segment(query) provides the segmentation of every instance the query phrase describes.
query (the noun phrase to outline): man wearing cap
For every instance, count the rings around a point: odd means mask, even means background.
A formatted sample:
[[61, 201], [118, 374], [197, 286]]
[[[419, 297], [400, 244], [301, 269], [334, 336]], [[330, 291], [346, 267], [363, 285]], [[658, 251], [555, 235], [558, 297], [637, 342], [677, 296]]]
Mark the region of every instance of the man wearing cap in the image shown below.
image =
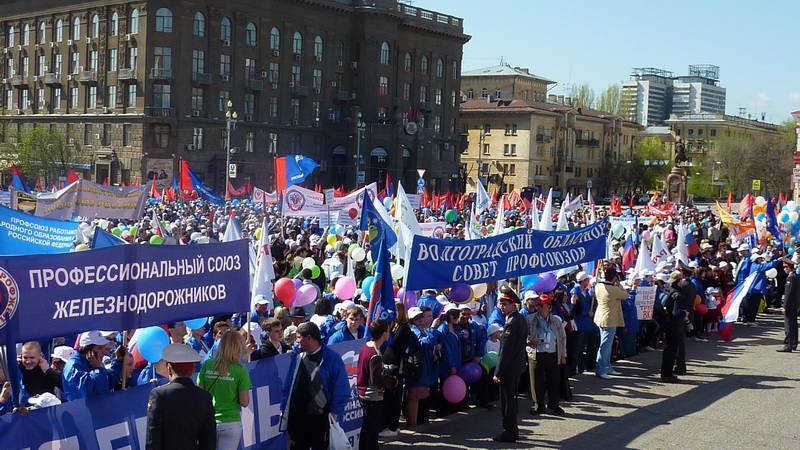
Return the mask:
[[783, 347], [777, 350], [779, 352], [791, 352], [797, 350], [798, 342], [798, 325], [797, 320], [800, 307], [800, 281], [797, 273], [795, 269], [796, 265], [794, 261], [787, 258], [783, 258], [784, 270], [788, 275], [786, 281], [783, 297], [784, 315], [784, 327], [785, 337]]
[[[454, 326], [456, 334], [459, 336], [461, 353], [461, 366], [470, 362], [479, 363], [485, 353], [487, 338], [486, 329], [472, 321], [472, 310], [468, 304], [463, 304], [458, 307], [460, 314], [457, 322]], [[470, 387], [471, 391], [476, 394], [476, 398], [479, 406], [489, 409], [492, 407], [488, 402], [488, 378], [486, 378], [484, 372], [480, 380], [474, 383]]]
[[190, 449], [207, 450], [216, 449], [216, 426], [211, 394], [195, 385], [191, 378], [197, 364], [201, 359], [200, 355], [188, 345], [175, 343], [165, 346], [162, 359], [166, 361], [170, 382], [151, 391], [147, 407], [146, 450]]
[[[764, 273], [771, 268], [775, 268], [781, 264], [781, 260], [766, 261], [766, 255], [758, 253], [753, 253], [749, 259], [751, 263], [749, 267], [748, 275], [758, 273], [749, 293], [744, 302], [743, 319], [743, 323], [753, 326], [757, 324], [756, 319], [761, 301], [764, 297], [767, 285], [766, 277]], [[737, 273], [737, 280], [739, 278]]]
[[110, 392], [121, 378], [123, 361], [126, 350], [124, 346], [119, 346], [116, 353], [116, 358], [112, 361], [111, 369], [106, 369], [103, 364], [103, 359], [107, 351], [106, 347], [110, 341], [102, 335], [100, 331], [95, 330], [82, 333], [79, 340], [79, 350], [73, 354], [65, 366], [62, 376], [62, 382], [66, 399], [70, 401], [102, 394]]
[[686, 325], [689, 319], [689, 313], [694, 302], [686, 294], [686, 290], [682, 284], [683, 275], [679, 270], [671, 273], [668, 279], [669, 287], [663, 304], [665, 316], [665, 347], [662, 354], [661, 377], [662, 381], [670, 383], [677, 383], [681, 381], [673, 374], [686, 374], [685, 349]]
[[[559, 316], [551, 314], [552, 300], [549, 295], [543, 294], [537, 300], [535, 305], [537, 312], [526, 317], [528, 329], [528, 345], [536, 361], [534, 383], [531, 388], [535, 395], [537, 407], [532, 413], [536, 415], [544, 413], [546, 403], [549, 409], [556, 415], [561, 415], [565, 412], [559, 406], [560, 383], [561, 379], [560, 370], [566, 365], [566, 335], [563, 322]], [[545, 402], [545, 391], [547, 391], [547, 402]]]
[[527, 317], [529, 315], [535, 314], [536, 312], [535, 304], [537, 299], [539, 298], [538, 294], [530, 289], [525, 291], [524, 296], [523, 294], [524, 304], [520, 312], [523, 317]]
[[517, 421], [518, 408], [517, 397], [520, 377], [524, 370], [527, 354], [525, 349], [528, 335], [528, 328], [524, 318], [517, 311], [520, 301], [517, 294], [507, 284], [501, 288], [500, 296], [498, 300], [498, 307], [505, 316], [504, 330], [501, 337], [501, 348], [493, 380], [500, 385], [501, 412], [504, 431], [492, 439], [499, 442], [515, 442], [519, 437], [519, 431]]

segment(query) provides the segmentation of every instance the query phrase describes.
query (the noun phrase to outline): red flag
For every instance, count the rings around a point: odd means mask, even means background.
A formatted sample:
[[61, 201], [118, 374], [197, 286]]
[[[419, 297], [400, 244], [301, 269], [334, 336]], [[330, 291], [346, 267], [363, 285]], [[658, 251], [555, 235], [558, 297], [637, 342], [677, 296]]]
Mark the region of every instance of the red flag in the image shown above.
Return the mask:
[[109, 182], [108, 178], [105, 178], [102, 183], [103, 186], [109, 186]]
[[73, 181], [78, 181], [79, 178], [77, 174], [74, 170], [70, 169], [67, 172], [67, 182], [70, 183], [75, 182]]
[[634, 196], [632, 193], [629, 199], [629, 207], [632, 211], [634, 207]]
[[731, 213], [732, 213], [732, 206], [733, 194], [730, 190], [727, 199], [727, 204], [728, 212]]
[[[43, 187], [42, 183], [41, 178], [37, 176], [35, 183], [35, 189], [38, 191], [43, 191]], [[61, 187], [63, 187], [62, 185]]]
[[754, 196], [749, 192], [740, 202], [738, 211], [740, 220], [744, 220], [752, 214], [752, 208], [755, 201]]
[[151, 183], [151, 187], [149, 195], [152, 198], [161, 198], [157, 190], [156, 181], [156, 176], [154, 176], [152, 181]]
[[431, 200], [427, 187], [424, 187], [423, 193], [421, 199], [421, 206], [430, 208], [430, 204]]

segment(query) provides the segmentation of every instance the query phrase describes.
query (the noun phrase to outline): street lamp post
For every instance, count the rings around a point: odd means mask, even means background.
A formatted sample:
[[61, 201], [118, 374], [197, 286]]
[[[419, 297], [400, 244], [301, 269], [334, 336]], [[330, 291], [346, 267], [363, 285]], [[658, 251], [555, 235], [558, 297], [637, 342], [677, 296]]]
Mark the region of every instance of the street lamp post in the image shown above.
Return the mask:
[[226, 176], [225, 179], [226, 183], [225, 188], [225, 198], [228, 199], [229, 193], [230, 162], [230, 158], [233, 151], [231, 147], [231, 133], [235, 126], [238, 116], [237, 112], [233, 110], [233, 104], [231, 100], [228, 100], [226, 105], [227, 109], [225, 114], [226, 120], [226, 163], [225, 172]]
[[481, 177], [482, 167], [482, 157], [483, 147], [485, 139], [485, 131], [482, 129], [480, 129], [479, 140], [478, 153], [477, 166], [478, 164], [477, 171], [477, 178], [486, 188], [486, 183], [484, 183]]
[[362, 136], [366, 128], [366, 124], [362, 120], [362, 115], [359, 111], [356, 116], [356, 141], [357, 145], [355, 162], [356, 176], [355, 188], [360, 185], [360, 179], [361, 171], [360, 173], [361, 153], [360, 149]]

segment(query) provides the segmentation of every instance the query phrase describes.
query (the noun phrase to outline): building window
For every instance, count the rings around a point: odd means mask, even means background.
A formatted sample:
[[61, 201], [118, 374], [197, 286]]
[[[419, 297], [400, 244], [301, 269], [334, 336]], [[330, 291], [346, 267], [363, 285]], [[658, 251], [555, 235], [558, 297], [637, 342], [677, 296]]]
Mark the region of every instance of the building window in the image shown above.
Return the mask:
[[451, 107], [456, 107], [456, 105], [457, 95], [455, 91], [451, 91]]
[[438, 87], [435, 91], [435, 104], [437, 105], [441, 105], [442, 103], [442, 90], [439, 88]]
[[474, 91], [473, 89], [469, 89], [467, 92], [467, 99], [474, 99]]
[[312, 87], [316, 93], [320, 93], [322, 88], [322, 70], [320, 69], [314, 69], [313, 71], [312, 82]]
[[43, 21], [39, 23], [38, 38], [38, 43], [41, 44], [45, 44], [46, 42], [46, 25]]
[[301, 84], [301, 67], [297, 65], [293, 65], [295, 66], [292, 66], [291, 75], [290, 86], [300, 86]]
[[110, 33], [111, 36], [118, 36], [119, 32], [119, 15], [115, 10], [112, 15], [109, 33]]
[[250, 80], [256, 79], [256, 60], [253, 58], [245, 58], [244, 78]]
[[406, 53], [404, 57], [404, 68], [405, 72], [411, 72], [413, 69], [413, 61], [412, 57], [410, 53]]
[[434, 117], [434, 130], [436, 133], [440, 133], [441, 131], [441, 117], [437, 115], [437, 116]]
[[156, 125], [153, 129], [154, 142], [154, 146], [158, 148], [169, 148], [169, 141], [170, 127], [166, 125]]
[[273, 56], [279, 56], [280, 44], [280, 31], [276, 27], [272, 27], [270, 33], [270, 49], [272, 50]]
[[93, 109], [97, 107], [97, 86], [89, 86], [87, 89], [87, 108]]
[[194, 87], [192, 89], [192, 108], [193, 112], [200, 112], [204, 110], [204, 88]]
[[436, 63], [436, 76], [441, 79], [444, 75], [444, 64], [443, 59], [439, 58]]
[[380, 49], [380, 64], [383, 65], [388, 65], [390, 61], [390, 47], [388, 43], [386, 42], [382, 42]]
[[226, 16], [222, 18], [220, 26], [220, 39], [224, 45], [229, 46], [231, 41], [231, 20]]
[[131, 69], [135, 69], [136, 67], [138, 56], [138, 48], [136, 47], [130, 47], [128, 51], [129, 68]]
[[114, 72], [117, 71], [118, 66], [117, 65], [117, 60], [118, 50], [115, 48], [109, 50], [108, 57], [108, 71]]
[[378, 94], [382, 96], [388, 95], [389, 91], [389, 81], [388, 77], [383, 76], [379, 76], [379, 85]]
[[80, 40], [81, 34], [80, 28], [81, 22], [80, 17], [75, 17], [73, 21], [72, 40], [76, 41]]
[[[510, 144], [510, 156], [517, 156], [516, 148], [516, 144]], [[513, 173], [512, 174], [513, 176]]]
[[44, 89], [42, 88], [37, 88], [35, 92], [36, 98], [35, 97], [36, 105], [40, 113], [44, 112], [43, 110], [45, 105], [44, 96]]
[[59, 43], [63, 41], [64, 27], [64, 21], [61, 19], [57, 19], [54, 32], [55, 36], [55, 41]]
[[256, 26], [253, 22], [249, 22], [246, 26], [246, 32], [245, 45], [252, 47], [256, 46], [257, 38], [257, 30]]
[[301, 55], [302, 53], [302, 36], [299, 32], [295, 32], [293, 36], [293, 47], [292, 45], [294, 55]]
[[112, 108], [116, 107], [117, 99], [117, 85], [110, 85], [105, 89], [107, 89], [106, 96], [106, 101], [105, 103], [107, 107]]
[[323, 40], [320, 36], [316, 36], [314, 40], [314, 57], [315, 61], [320, 62], [323, 60], [324, 45]]
[[171, 108], [171, 85], [167, 84], [154, 84], [152, 87], [153, 97], [152, 106], [156, 108]]
[[428, 74], [428, 60], [427, 56], [422, 56], [420, 63], [420, 72], [424, 74]]
[[46, 64], [45, 60], [45, 56], [43, 52], [38, 52], [37, 57], [37, 61], [36, 74], [39, 76], [43, 76], [45, 72]]
[[204, 66], [204, 51], [200, 50], [193, 50], [192, 59], [192, 67], [193, 73], [199, 74], [200, 73], [205, 73]]
[[[689, 136], [693, 136], [694, 134], [694, 129], [688, 129], [688, 134]], [[627, 135], [626, 137], [626, 144], [627, 142]]]
[[[244, 114], [247, 116], [251, 116], [255, 113], [255, 95], [251, 93], [244, 95]], [[252, 120], [252, 117], [251, 118], [248, 120]]]
[[111, 144], [111, 124], [103, 124], [101, 139], [101, 145], [106, 146], [110, 146]]
[[410, 100], [411, 83], [404, 83], [403, 86], [403, 100], [406, 101]]
[[420, 91], [419, 102], [422, 103], [428, 102], [427, 101], [428, 96], [427, 91], [427, 86], [420, 86]]
[[489, 124], [485, 124], [484, 123], [483, 128], [484, 135], [491, 135], [491, 125]]
[[25, 24], [23, 28], [22, 43], [23, 46], [27, 46], [30, 45], [30, 24]]
[[230, 79], [231, 65], [231, 55], [220, 54], [220, 76], [223, 81], [226, 81]]
[[204, 128], [193, 128], [192, 143], [196, 151], [197, 150], [203, 150], [204, 144]]
[[74, 87], [70, 87], [70, 108], [73, 109], [77, 109], [79, 105], [79, 88], [76, 86], [72, 86]]
[[274, 85], [279, 84], [279, 72], [280, 68], [279, 63], [271, 62], [269, 66], [269, 70], [268, 75], [269, 79], [268, 81]]
[[138, 9], [133, 9], [131, 13], [129, 30], [131, 35], [132, 34], [138, 34], [139, 30], [139, 19], [140, 15]]
[[8, 28], [7, 35], [7, 43], [8, 47], [14, 47], [16, 44], [15, 40], [15, 36], [16, 30], [15, 32], [15, 27], [11, 26]]
[[122, 125], [122, 133], [123, 145], [124, 147], [128, 147], [132, 145], [132, 125], [128, 123], [126, 123]]
[[299, 123], [300, 119], [300, 103], [299, 99], [292, 99], [291, 101], [291, 105], [292, 121], [296, 123]]
[[154, 47], [154, 68], [162, 70], [166, 73], [171, 73], [171, 47]]
[[227, 103], [230, 97], [230, 92], [226, 90], [221, 90], [219, 93], [218, 102], [219, 100], [218, 107], [219, 112], [223, 112], [227, 111]]
[[269, 133], [269, 140], [268, 138], [269, 146], [269, 153], [273, 155], [273, 156], [277, 154], [278, 134], [276, 133]]
[[698, 136], [703, 136], [704, 132], [704, 130], [702, 129], [698, 129]]
[[137, 94], [137, 85], [135, 84], [129, 84], [128, 87], [127, 102], [127, 106], [130, 108], [135, 108], [136, 106]]
[[29, 60], [28, 56], [22, 56], [21, 61], [21, 65], [22, 73], [23, 77], [27, 78], [29, 74]]
[[320, 109], [321, 109], [319, 101], [315, 101], [313, 102], [312, 103], [312, 119], [314, 123], [318, 125], [320, 121]]
[[336, 54], [337, 64], [338, 66], [342, 66], [344, 61], [345, 54], [344, 47], [344, 42], [342, 41], [338, 41], [336, 47]]
[[84, 145], [92, 145], [92, 124], [84, 124], [84, 132], [83, 141]]
[[488, 89], [484, 88], [482, 88], [480, 93], [481, 99], [485, 99], [484, 100], [488, 98]]
[[457, 80], [458, 74], [458, 61], [452, 61], [451, 77], [453, 80]]
[[93, 15], [91, 19], [91, 32], [90, 34], [92, 38], [98, 38], [99, 36], [99, 16], [97, 15]]
[[709, 130], [710, 136], [711, 137], [716, 137], [717, 133], [716, 134], [716, 129], [711, 129]]
[[388, 114], [387, 109], [385, 106], [379, 106], [378, 108], [377, 115], [378, 119], [383, 123], [386, 119]]
[[497, 99], [501, 99], [502, 97], [502, 89], [498, 88], [496, 88], [495, 93], [495, 98]]
[[193, 32], [194, 36], [199, 37], [205, 37], [205, 16], [199, 11], [195, 13], [193, 23]]
[[253, 153], [254, 149], [255, 133], [252, 131], [248, 131], [246, 132], [245, 147], [245, 152]]
[[89, 59], [89, 70], [93, 71], [97, 71], [98, 69], [98, 58], [99, 58], [97, 50], [91, 50], [88, 55]]
[[269, 117], [272, 118], [277, 118], [278, 116], [278, 98], [276, 97], [270, 97], [269, 102]]
[[23, 89], [20, 91], [20, 95], [19, 99], [20, 103], [19, 108], [22, 109], [28, 109], [30, 105], [29, 96], [29, 92], [27, 89]]
[[61, 109], [61, 106], [62, 88], [58, 87], [53, 89], [53, 94], [52, 105], [55, 110]]
[[171, 33], [173, 29], [172, 18], [173, 20], [172, 12], [167, 8], [161, 8], [156, 11], [155, 19], [156, 17], [155, 27], [156, 25], [156, 32]]

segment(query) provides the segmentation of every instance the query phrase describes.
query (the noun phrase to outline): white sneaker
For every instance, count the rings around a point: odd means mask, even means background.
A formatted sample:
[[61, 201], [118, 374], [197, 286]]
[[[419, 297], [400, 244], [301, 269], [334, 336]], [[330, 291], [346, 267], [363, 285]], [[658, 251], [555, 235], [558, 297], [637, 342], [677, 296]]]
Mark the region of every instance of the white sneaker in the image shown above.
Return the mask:
[[379, 433], [379, 437], [384, 438], [394, 438], [398, 436], [399, 432], [398, 430], [394, 430], [394, 431], [387, 428], [388, 429], [385, 429]]
[[645, 349], [647, 351], [651, 352], [656, 351], [656, 349], [650, 346], [646, 346]]
[[610, 375], [622, 375], [622, 373], [615, 370], [616, 369], [612, 369], [608, 372], [606, 372]]
[[612, 378], [608, 375], [610, 374], [603, 373], [605, 374], [598, 374], [597, 376], [603, 379], [610, 379]]

